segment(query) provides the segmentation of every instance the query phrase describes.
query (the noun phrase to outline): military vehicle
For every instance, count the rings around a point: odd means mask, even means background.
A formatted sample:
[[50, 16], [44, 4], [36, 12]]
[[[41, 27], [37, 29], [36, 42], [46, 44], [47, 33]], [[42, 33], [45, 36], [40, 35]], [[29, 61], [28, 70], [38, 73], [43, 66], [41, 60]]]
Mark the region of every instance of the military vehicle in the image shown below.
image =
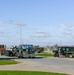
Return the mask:
[[35, 58], [36, 54], [35, 56], [36, 51], [35, 47], [32, 45], [26, 44], [22, 44], [18, 46], [17, 47], [17, 51], [15, 48], [15, 52], [17, 53], [15, 53], [18, 58], [28, 57], [31, 58]]
[[61, 46], [57, 48], [58, 49], [53, 51], [54, 55], [54, 57], [72, 57], [70, 58], [74, 57], [74, 47], [72, 46]]

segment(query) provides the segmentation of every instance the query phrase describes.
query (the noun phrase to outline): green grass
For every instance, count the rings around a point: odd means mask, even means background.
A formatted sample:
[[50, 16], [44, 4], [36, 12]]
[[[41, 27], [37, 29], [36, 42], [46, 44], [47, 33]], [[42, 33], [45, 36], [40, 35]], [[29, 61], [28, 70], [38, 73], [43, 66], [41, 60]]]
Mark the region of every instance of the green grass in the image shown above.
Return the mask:
[[38, 53], [37, 56], [42, 56], [49, 57], [53, 57], [53, 54], [43, 53]]
[[0, 60], [0, 65], [7, 65], [14, 64], [18, 64], [19, 62], [12, 60]]
[[3, 75], [69, 75], [67, 74], [55, 73], [47, 72], [43, 72], [31, 71], [0, 71], [0, 74]]

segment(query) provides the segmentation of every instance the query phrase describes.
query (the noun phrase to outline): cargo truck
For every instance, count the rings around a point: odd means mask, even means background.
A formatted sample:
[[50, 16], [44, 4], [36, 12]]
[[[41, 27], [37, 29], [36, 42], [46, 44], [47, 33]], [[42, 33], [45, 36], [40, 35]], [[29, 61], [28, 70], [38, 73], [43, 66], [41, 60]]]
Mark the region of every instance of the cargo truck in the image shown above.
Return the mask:
[[60, 46], [57, 48], [58, 49], [53, 51], [54, 55], [54, 57], [70, 57], [70, 58], [74, 57], [74, 46]]
[[27, 57], [30, 58], [35, 58], [36, 54], [35, 55], [36, 51], [36, 50], [34, 46], [32, 45], [26, 44], [22, 44], [18, 46], [16, 52], [16, 56], [19, 58]]

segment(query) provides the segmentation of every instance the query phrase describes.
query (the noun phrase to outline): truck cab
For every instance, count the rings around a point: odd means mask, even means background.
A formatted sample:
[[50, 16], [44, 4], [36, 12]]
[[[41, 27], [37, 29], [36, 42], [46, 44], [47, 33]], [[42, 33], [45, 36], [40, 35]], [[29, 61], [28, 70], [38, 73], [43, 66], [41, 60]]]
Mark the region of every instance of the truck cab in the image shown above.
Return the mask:
[[0, 55], [3, 55], [5, 50], [6, 50], [6, 45], [2, 44], [0, 44]]

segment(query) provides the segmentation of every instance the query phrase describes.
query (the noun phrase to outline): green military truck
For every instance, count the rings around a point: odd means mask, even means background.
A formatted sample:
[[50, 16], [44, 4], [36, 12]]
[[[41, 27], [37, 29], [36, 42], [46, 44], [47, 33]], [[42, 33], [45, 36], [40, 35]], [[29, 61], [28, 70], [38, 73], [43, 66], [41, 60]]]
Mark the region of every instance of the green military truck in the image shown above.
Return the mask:
[[54, 56], [55, 57], [70, 57], [70, 58], [74, 57], [74, 46], [60, 46], [56, 49], [58, 50], [53, 50]]
[[27, 57], [31, 58], [35, 58], [36, 54], [35, 56], [36, 50], [33, 45], [26, 44], [22, 44], [18, 46], [17, 49], [16, 56], [19, 58]]

